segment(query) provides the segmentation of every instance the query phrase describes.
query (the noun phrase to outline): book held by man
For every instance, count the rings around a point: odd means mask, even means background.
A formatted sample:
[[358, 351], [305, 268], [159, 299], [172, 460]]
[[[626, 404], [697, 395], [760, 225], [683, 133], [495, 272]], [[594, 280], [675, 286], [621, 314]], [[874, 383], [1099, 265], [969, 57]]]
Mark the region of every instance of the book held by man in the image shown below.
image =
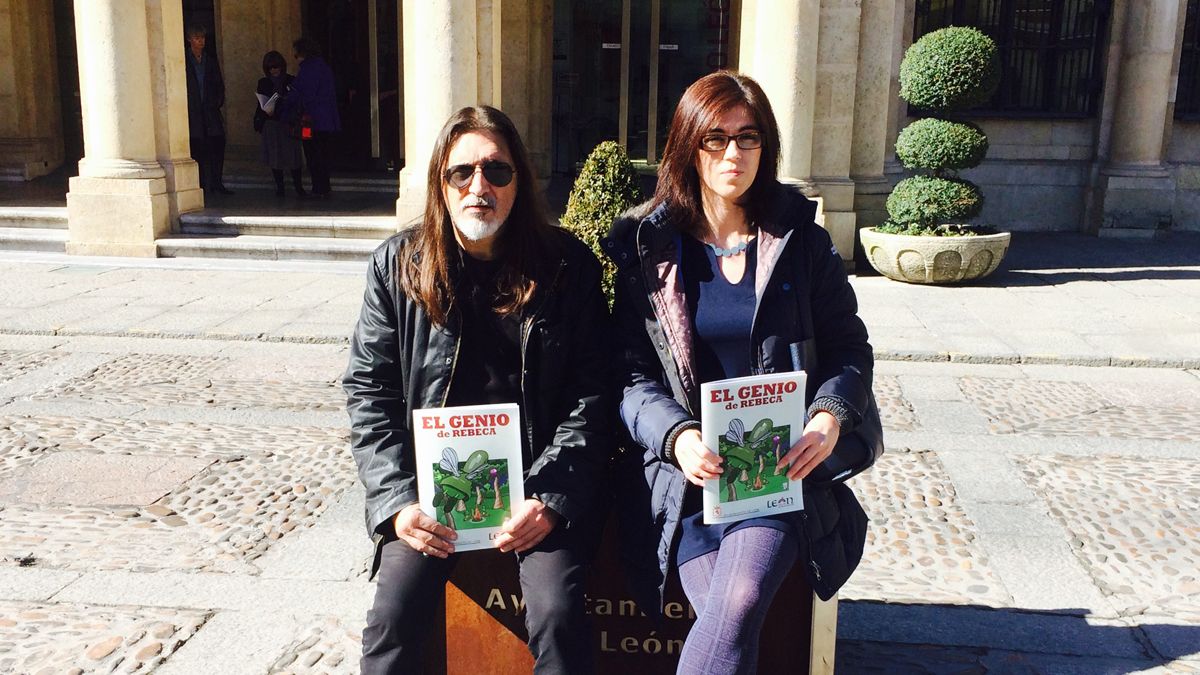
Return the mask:
[[701, 387], [701, 433], [704, 444], [723, 458], [723, 474], [706, 481], [703, 491], [703, 519], [706, 524], [726, 523], [804, 509], [801, 481], [789, 481], [785, 471], [777, 471], [780, 460], [801, 436], [806, 420], [805, 390], [806, 376], [804, 372], [783, 373], [730, 379], [705, 383]]
[[519, 408], [516, 403], [413, 410], [413, 433], [416, 461], [419, 503], [423, 512], [456, 531], [455, 552], [493, 548], [505, 520], [511, 517], [513, 504], [524, 500]]

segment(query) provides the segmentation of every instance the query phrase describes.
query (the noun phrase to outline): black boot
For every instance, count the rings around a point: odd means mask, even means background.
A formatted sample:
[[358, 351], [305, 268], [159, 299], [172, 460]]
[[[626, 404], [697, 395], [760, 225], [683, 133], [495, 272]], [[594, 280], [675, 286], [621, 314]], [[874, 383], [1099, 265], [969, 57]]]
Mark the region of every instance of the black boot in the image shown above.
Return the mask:
[[278, 197], [283, 197], [285, 194], [284, 171], [273, 169], [272, 172], [276, 188], [274, 193]]
[[294, 188], [298, 197], [306, 197], [308, 193], [303, 189], [302, 170], [297, 169], [291, 172], [292, 180]]

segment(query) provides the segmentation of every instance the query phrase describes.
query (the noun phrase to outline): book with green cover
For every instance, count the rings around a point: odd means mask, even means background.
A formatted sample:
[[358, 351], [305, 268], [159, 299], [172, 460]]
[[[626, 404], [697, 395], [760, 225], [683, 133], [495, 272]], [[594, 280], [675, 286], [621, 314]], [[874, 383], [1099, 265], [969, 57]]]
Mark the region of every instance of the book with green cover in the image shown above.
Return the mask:
[[416, 457], [419, 504], [424, 512], [458, 533], [455, 543], [455, 552], [492, 548], [505, 520], [511, 517], [513, 504], [524, 501], [522, 454], [520, 436], [520, 412], [517, 403], [413, 410], [413, 433]]
[[723, 458], [723, 474], [706, 482], [703, 491], [703, 519], [706, 524], [724, 523], [804, 509], [801, 481], [789, 481], [785, 472], [776, 470], [781, 459], [801, 436], [805, 423], [805, 372], [784, 373], [731, 379], [705, 383], [701, 387], [701, 433], [704, 444]]

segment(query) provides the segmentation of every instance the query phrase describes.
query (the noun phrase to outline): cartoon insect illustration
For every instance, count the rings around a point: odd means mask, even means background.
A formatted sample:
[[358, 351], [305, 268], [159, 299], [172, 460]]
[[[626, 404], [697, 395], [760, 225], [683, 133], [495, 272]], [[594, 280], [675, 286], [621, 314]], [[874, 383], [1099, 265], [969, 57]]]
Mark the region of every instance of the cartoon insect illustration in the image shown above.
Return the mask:
[[[782, 445], [782, 439], [779, 434], [774, 434], [775, 429], [773, 421], [768, 418], [761, 419], [749, 433], [746, 432], [744, 422], [738, 418], [731, 420], [729, 428], [724, 437], [726, 444], [723, 455], [726, 460], [726, 465], [732, 469], [725, 477], [726, 501], [734, 501], [738, 500], [737, 483], [741, 483], [756, 492], [764, 489], [767, 457], [773, 453], [778, 466]], [[750, 469], [754, 469], [753, 483], [750, 474]]]
[[733, 470], [725, 475], [725, 483], [727, 495], [726, 501], [736, 501], [738, 497], [736, 483], [748, 481], [748, 471], [754, 460], [754, 452], [746, 444], [744, 424], [740, 418], [736, 418], [730, 421], [730, 426], [725, 435], [725, 440], [731, 444], [724, 453], [726, 465]]
[[481, 522], [486, 514], [482, 511], [483, 491], [484, 487], [490, 482], [488, 474], [488, 455], [486, 451], [478, 450], [470, 455], [462, 468], [462, 472], [475, 491], [476, 498], [471, 517], [472, 522]]
[[470, 494], [472, 486], [471, 481], [461, 475], [457, 453], [452, 447], [445, 447], [442, 452], [442, 456], [438, 466], [443, 473], [435, 482], [435, 495], [433, 501], [433, 507], [441, 509], [444, 523], [452, 529], [458, 529], [453, 514], [453, 510], [465, 511], [465, 500]]

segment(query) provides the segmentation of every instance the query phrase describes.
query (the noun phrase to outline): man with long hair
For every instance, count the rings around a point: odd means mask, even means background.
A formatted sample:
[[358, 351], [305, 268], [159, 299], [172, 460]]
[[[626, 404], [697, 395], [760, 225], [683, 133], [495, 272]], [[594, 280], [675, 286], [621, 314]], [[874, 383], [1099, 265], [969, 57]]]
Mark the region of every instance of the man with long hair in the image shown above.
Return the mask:
[[350, 364], [343, 380], [352, 427], [352, 449], [366, 493], [366, 525], [377, 543], [372, 575], [378, 573], [378, 588], [363, 636], [362, 673], [413, 672], [421, 668], [419, 648], [455, 561], [454, 533], [419, 510], [410, 422], [413, 409], [509, 402], [520, 403], [526, 501], [516, 504], [494, 551], [463, 554], [497, 556], [497, 566], [516, 556], [536, 673], [591, 673], [591, 637], [584, 613], [584, 562], [601, 515], [601, 475], [610, 449], [604, 344], [608, 317], [600, 286], [600, 265], [590, 250], [566, 231], [550, 225], [540, 201], [528, 155], [510, 119], [494, 107], [466, 107], [453, 115], [439, 134], [430, 160], [425, 213], [418, 224], [388, 239], [371, 257], [363, 307], [351, 344]]

